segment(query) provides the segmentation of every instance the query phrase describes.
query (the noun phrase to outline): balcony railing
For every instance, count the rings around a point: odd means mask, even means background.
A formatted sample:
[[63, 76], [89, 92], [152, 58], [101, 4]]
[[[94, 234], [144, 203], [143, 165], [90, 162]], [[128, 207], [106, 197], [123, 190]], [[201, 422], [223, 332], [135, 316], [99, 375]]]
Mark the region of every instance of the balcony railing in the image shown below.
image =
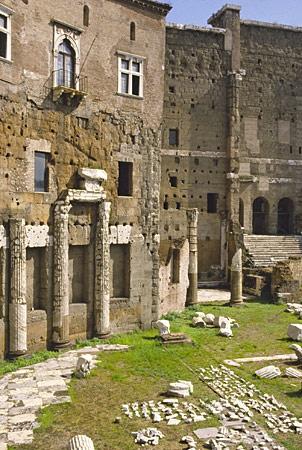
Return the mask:
[[88, 80], [87, 76], [82, 76], [76, 75], [73, 71], [61, 69], [53, 71], [51, 76], [45, 84], [45, 88], [53, 93], [53, 100], [58, 101], [62, 95], [66, 96], [70, 99], [76, 97], [80, 99], [84, 97], [88, 94]]

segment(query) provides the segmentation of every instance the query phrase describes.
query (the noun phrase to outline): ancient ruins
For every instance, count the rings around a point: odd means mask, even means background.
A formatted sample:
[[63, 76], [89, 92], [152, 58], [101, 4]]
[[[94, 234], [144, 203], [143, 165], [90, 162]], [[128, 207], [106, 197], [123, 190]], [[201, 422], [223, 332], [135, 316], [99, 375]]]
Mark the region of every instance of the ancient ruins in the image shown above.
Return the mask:
[[198, 285], [230, 285], [232, 305], [242, 304], [242, 288], [258, 295], [267, 295], [278, 301], [297, 301], [301, 291], [302, 239], [301, 175], [302, 159], [302, 85], [300, 80], [301, 28], [244, 20], [240, 19], [240, 6], [226, 5], [209, 19], [209, 27], [200, 27], [165, 23], [171, 5], [152, 0], [80, 0], [70, 9], [70, 0], [62, 0], [59, 5], [39, 0], [0, 0], [0, 357], [15, 357], [43, 348], [62, 349], [77, 339], [108, 336], [115, 332], [150, 328], [163, 314], [196, 304]]

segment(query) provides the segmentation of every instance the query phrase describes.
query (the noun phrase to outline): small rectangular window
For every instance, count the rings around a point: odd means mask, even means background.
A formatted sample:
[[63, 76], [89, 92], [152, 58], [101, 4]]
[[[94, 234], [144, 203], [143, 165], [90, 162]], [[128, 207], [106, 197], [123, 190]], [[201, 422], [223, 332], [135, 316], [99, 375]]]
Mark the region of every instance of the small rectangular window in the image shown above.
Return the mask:
[[210, 213], [217, 213], [218, 211], [218, 199], [219, 197], [217, 193], [208, 193], [207, 196], [207, 212]]
[[171, 282], [174, 283], [179, 283], [180, 279], [180, 250], [178, 249], [172, 249], [171, 268]]
[[132, 196], [133, 192], [133, 163], [131, 162], [126, 162], [120, 161], [119, 164], [118, 190], [118, 196]]
[[11, 40], [10, 31], [11, 24], [10, 15], [3, 11], [1, 11], [1, 5], [0, 8], [0, 57], [6, 59], [10, 60], [11, 54], [10, 44]]
[[110, 247], [111, 275], [110, 298], [130, 298], [130, 244], [112, 244]]
[[177, 129], [169, 129], [169, 145], [174, 146], [178, 146], [179, 144], [179, 130]]
[[118, 91], [119, 93], [141, 97], [143, 96], [143, 62], [140, 58], [132, 56], [125, 55], [124, 57], [120, 56], [119, 59], [119, 70]]
[[36, 192], [47, 192], [48, 190], [48, 167], [49, 155], [48, 153], [40, 152], [35, 152], [35, 172], [34, 187]]
[[177, 187], [178, 185], [178, 180], [176, 176], [170, 176], [170, 183], [171, 187]]

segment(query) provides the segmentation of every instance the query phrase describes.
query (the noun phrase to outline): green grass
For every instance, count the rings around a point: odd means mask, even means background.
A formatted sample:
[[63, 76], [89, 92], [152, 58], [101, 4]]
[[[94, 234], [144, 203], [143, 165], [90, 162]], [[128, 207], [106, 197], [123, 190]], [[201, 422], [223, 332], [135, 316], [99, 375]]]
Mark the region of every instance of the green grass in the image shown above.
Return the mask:
[[58, 357], [59, 356], [58, 352], [48, 351], [41, 351], [25, 357], [21, 357], [15, 360], [10, 361], [4, 360], [0, 360], [0, 377], [7, 373], [15, 371], [18, 369], [38, 363], [42, 362], [50, 358]]
[[[163, 348], [157, 339], [158, 331], [150, 330], [112, 337], [108, 342], [112, 343], [127, 344], [133, 347], [127, 352], [101, 353], [99, 365], [88, 379], [72, 381], [70, 389], [73, 403], [45, 408], [40, 415], [41, 426], [35, 433], [35, 440], [32, 445], [22, 446], [22, 450], [64, 450], [68, 441], [74, 434], [83, 433], [88, 435], [93, 439], [96, 450], [131, 450], [138, 448], [129, 432], [153, 425], [140, 419], [130, 420], [121, 414], [121, 405], [126, 402], [150, 400], [158, 400], [170, 381], [174, 381], [179, 378], [192, 380], [194, 384], [194, 393], [193, 400], [216, 398], [215, 394], [199, 380], [194, 370], [199, 367], [218, 364], [224, 360], [250, 356], [269, 355], [291, 352], [286, 335], [287, 325], [293, 321], [293, 316], [284, 312], [284, 306], [253, 302], [249, 302], [244, 308], [231, 308], [221, 305], [212, 305], [189, 308], [182, 314], [170, 314], [171, 328], [174, 332], [184, 332], [192, 338], [194, 345], [180, 345]], [[236, 372], [246, 379], [253, 382], [263, 391], [274, 395], [288, 406], [290, 410], [298, 416], [302, 416], [302, 399], [299, 393], [300, 382], [283, 378], [272, 380], [256, 380], [253, 375], [255, 369], [266, 364], [244, 364]], [[240, 328], [234, 330], [234, 337], [230, 340], [219, 336], [217, 329], [198, 329], [191, 327], [190, 323], [196, 309], [232, 317], [238, 321]], [[175, 428], [160, 424], [159, 427], [167, 436], [157, 448], [161, 450], [173, 450], [180, 449], [179, 439], [197, 428], [216, 424], [213, 418], [207, 422], [200, 424], [179, 426]], [[291, 434], [284, 436], [273, 436], [289, 450], [299, 450], [301, 446], [301, 436]], [[115, 416], [122, 416], [122, 423], [114, 424]], [[286, 364], [279, 364], [285, 370]]]

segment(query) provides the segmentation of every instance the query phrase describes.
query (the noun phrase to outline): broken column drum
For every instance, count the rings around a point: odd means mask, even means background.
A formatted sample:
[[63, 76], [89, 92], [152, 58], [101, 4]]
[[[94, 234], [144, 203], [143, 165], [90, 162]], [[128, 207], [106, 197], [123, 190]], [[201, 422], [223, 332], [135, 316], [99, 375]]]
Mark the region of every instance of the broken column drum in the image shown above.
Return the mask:
[[26, 247], [25, 224], [24, 219], [10, 219], [9, 223], [10, 227], [10, 293], [9, 316], [9, 352], [11, 356], [19, 356], [25, 354], [27, 350], [27, 315], [26, 292]]
[[95, 251], [95, 330], [98, 337], [104, 338], [110, 334], [110, 255], [109, 232], [109, 219], [111, 206], [110, 202], [103, 201], [98, 204], [98, 216], [96, 228]]
[[189, 281], [189, 285], [187, 293], [187, 298], [186, 305], [190, 305], [198, 303], [198, 295], [197, 297], [198, 289], [198, 240], [197, 235], [198, 217], [199, 213], [197, 208], [187, 209], [188, 230], [189, 250], [189, 267], [188, 271]]
[[68, 267], [69, 262], [68, 257], [69, 240], [68, 227], [68, 214], [71, 206], [68, 200], [63, 201], [58, 201], [55, 206], [54, 215], [54, 285], [53, 314], [52, 341], [54, 347], [58, 348], [66, 346], [69, 344], [69, 290]]

